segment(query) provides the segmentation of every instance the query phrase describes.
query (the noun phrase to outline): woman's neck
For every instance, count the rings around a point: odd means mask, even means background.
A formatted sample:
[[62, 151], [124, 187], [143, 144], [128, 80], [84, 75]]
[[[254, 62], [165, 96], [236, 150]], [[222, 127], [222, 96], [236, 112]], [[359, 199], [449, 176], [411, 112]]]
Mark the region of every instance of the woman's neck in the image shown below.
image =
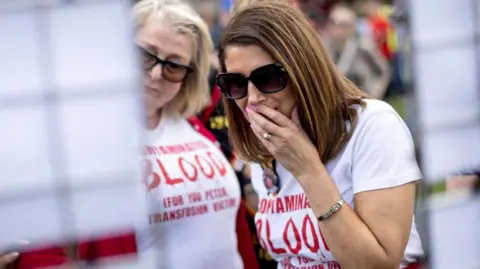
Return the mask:
[[152, 130], [156, 128], [159, 124], [162, 114], [162, 110], [160, 110], [155, 113], [149, 116], [147, 116], [146, 122], [146, 126], [148, 130]]

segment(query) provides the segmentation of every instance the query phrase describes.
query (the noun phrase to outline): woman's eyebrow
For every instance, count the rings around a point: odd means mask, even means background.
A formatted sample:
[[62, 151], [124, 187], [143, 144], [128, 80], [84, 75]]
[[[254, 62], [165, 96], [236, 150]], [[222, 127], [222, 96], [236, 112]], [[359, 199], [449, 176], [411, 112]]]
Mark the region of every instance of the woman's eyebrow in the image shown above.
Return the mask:
[[157, 54], [155, 53], [157, 53], [157, 51], [156, 47], [149, 43], [150, 42], [145, 42], [143, 46], [141, 45], [139, 46], [141, 46], [146, 50], [151, 53]]
[[166, 58], [166, 59], [176, 61], [183, 64], [189, 64], [189, 63], [185, 57], [181, 55], [173, 53], [169, 54], [168, 55]]
[[145, 50], [153, 55], [162, 59], [163, 60], [170, 60], [176, 62], [180, 63], [178, 64], [183, 64], [187, 65], [190, 64], [185, 56], [174, 52], [172, 53], [167, 53], [163, 55], [160, 55], [163, 57], [160, 57], [158, 48], [152, 44], [146, 42], [144, 48]]

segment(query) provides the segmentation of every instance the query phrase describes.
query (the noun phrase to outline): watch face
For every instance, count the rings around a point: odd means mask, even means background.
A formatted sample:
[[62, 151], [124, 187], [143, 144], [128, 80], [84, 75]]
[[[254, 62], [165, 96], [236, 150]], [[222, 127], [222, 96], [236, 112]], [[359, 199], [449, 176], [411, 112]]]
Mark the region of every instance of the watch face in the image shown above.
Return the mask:
[[342, 204], [343, 203], [339, 202], [337, 203], [332, 207], [331, 211], [334, 213], [340, 209], [342, 205]]
[[275, 195], [278, 193], [279, 189], [279, 180], [275, 173], [274, 173], [272, 169], [268, 168], [265, 168], [263, 172], [263, 178], [265, 186], [269, 195]]

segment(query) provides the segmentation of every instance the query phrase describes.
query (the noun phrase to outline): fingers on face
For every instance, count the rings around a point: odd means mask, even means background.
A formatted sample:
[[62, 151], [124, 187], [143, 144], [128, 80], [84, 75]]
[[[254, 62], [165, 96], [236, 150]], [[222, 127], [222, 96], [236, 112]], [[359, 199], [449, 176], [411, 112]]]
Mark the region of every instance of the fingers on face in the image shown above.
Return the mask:
[[272, 122], [266, 118], [262, 114], [255, 112], [250, 112], [249, 115], [250, 120], [251, 124], [266, 132], [270, 133], [273, 135], [279, 135], [281, 132], [281, 127]]
[[[254, 124], [251, 125], [252, 130], [257, 137], [257, 138], [261, 140], [263, 144], [267, 147], [267, 149], [271, 150], [273, 146], [273, 141], [271, 141], [275, 139], [274, 135], [261, 128], [260, 126]], [[268, 139], [264, 137], [266, 134], [270, 134], [270, 136]]]
[[[272, 153], [292, 143], [295, 139], [295, 134], [299, 131], [295, 123], [291, 120], [279, 112], [273, 109], [263, 105], [259, 105], [255, 110], [251, 109], [247, 111], [249, 116], [251, 127], [254, 133]], [[264, 137], [265, 134], [271, 134], [271, 137]]]
[[292, 123], [290, 119], [278, 111], [267, 106], [263, 105], [259, 105], [257, 111], [259, 113], [271, 119], [277, 126], [284, 127], [289, 127]]

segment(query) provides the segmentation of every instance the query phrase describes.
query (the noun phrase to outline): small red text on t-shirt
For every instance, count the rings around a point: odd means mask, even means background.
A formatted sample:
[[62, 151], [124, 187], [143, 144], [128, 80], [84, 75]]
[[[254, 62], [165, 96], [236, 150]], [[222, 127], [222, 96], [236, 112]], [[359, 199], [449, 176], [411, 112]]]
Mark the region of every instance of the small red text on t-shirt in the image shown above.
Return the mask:
[[284, 196], [280, 197], [270, 198], [264, 198], [260, 199], [258, 212], [262, 214], [277, 214], [296, 211], [308, 208], [310, 208], [310, 205], [306, 196], [302, 193], [303, 194], [297, 194]]
[[196, 141], [192, 142], [179, 144], [167, 145], [158, 146], [146, 145], [140, 148], [140, 152], [142, 156], [159, 156], [171, 154], [179, 154], [187, 152], [191, 152], [196, 151], [200, 149], [205, 149], [209, 146], [202, 141]]
[[[305, 257], [300, 256], [298, 257], [288, 257], [281, 260], [280, 263], [283, 269], [341, 269], [341, 268], [338, 262], [332, 261], [324, 262], [320, 264], [316, 261]], [[298, 265], [295, 265], [292, 263], [292, 259], [297, 261]]]
[[217, 212], [237, 206], [237, 199], [230, 197], [225, 187], [220, 187], [206, 190], [203, 192], [192, 192], [184, 194], [165, 197], [162, 199], [164, 210], [153, 214], [149, 215], [149, 223], [152, 224], [163, 222], [167, 222], [195, 216], [207, 214], [213, 212]]

